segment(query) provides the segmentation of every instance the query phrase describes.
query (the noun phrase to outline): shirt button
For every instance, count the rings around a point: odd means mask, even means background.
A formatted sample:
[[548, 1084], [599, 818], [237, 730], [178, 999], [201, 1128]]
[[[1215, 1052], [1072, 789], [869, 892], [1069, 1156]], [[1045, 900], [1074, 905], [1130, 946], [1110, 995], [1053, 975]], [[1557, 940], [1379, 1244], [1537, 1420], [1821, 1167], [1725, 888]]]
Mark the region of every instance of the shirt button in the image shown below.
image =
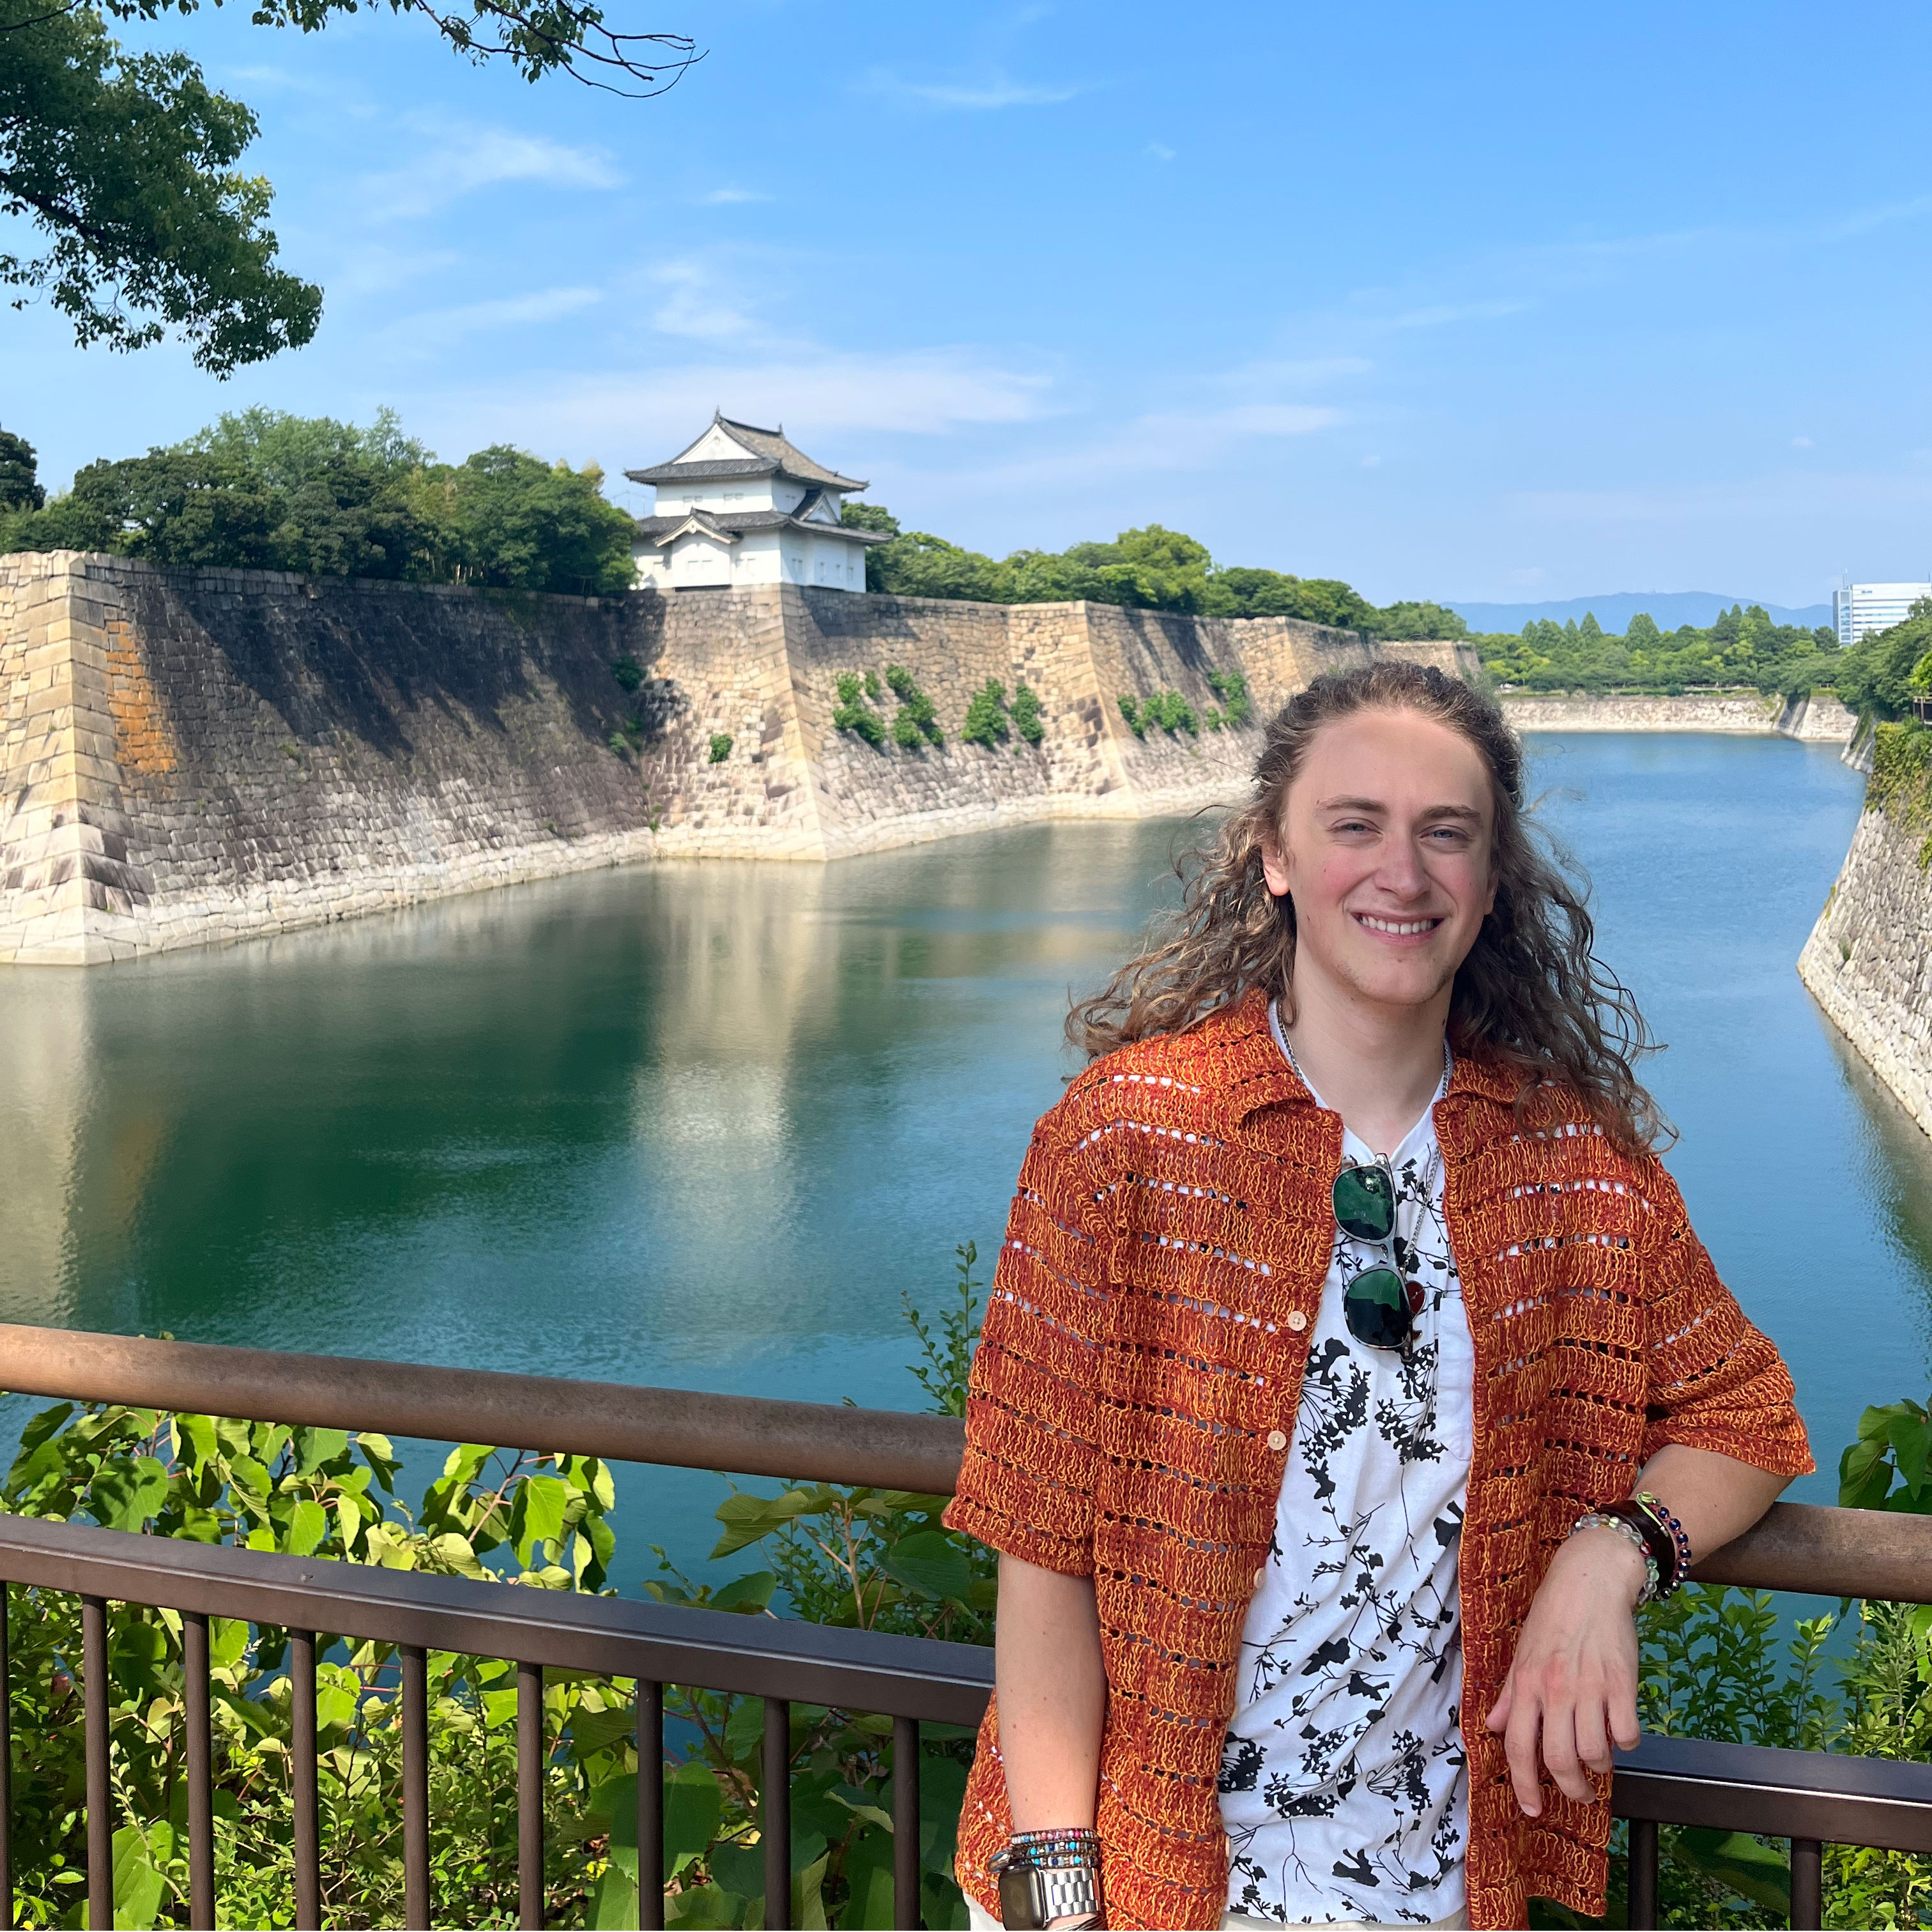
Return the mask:
[[1258, 1569], [1254, 1574], [1254, 1586], [1257, 1591], [1264, 1586], [1266, 1573], [1264, 1569]]
[[1308, 1316], [1300, 1310], [1296, 1310], [1290, 1312], [1286, 1317], [1286, 1324], [1291, 1330], [1299, 1334], [1308, 1326]]
[[1279, 1429], [1270, 1432], [1266, 1439], [1268, 1448], [1272, 1451], [1279, 1452], [1286, 1449], [1288, 1440], [1286, 1435]]

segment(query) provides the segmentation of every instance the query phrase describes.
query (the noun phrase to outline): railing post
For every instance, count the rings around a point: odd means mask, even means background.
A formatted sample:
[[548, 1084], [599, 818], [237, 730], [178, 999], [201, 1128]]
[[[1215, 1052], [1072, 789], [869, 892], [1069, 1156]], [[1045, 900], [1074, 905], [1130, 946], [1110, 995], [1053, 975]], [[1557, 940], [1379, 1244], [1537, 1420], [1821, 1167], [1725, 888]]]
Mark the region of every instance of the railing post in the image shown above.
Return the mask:
[[1628, 1922], [1630, 1928], [1653, 1932], [1658, 1924], [1658, 1825], [1653, 1820], [1636, 1820], [1630, 1823], [1628, 1861]]
[[190, 1612], [183, 1614], [184, 1707], [190, 1872], [190, 1924], [199, 1932], [214, 1932], [215, 1916], [208, 1619], [206, 1615]]
[[313, 1632], [290, 1630], [290, 1669], [291, 1683], [291, 1762], [296, 1925], [298, 1932], [317, 1932], [321, 1924], [316, 1640]]
[[426, 1932], [430, 1924], [429, 1873], [427, 1652], [422, 1646], [404, 1645], [399, 1648], [401, 1676], [402, 1768], [406, 1924], [414, 1932]]
[[88, 1924], [93, 1932], [111, 1931], [114, 1924], [110, 1762], [110, 1696], [106, 1601], [98, 1596], [82, 1595], [86, 1822]]
[[1806, 1932], [1817, 1932], [1822, 1922], [1822, 1844], [1819, 1840], [1794, 1838], [1790, 1842], [1791, 1924], [1796, 1932], [1804, 1928]]
[[768, 1929], [789, 1928], [790, 1922], [790, 1847], [789, 1783], [790, 1755], [789, 1701], [769, 1697], [765, 1700], [760, 1824], [764, 1870], [764, 1924]]
[[637, 1692], [637, 1820], [638, 1922], [642, 1932], [663, 1932], [664, 1916], [663, 1860], [664, 1820], [664, 1686], [658, 1682], [639, 1679]]
[[520, 1926], [526, 1932], [542, 1932], [544, 1912], [544, 1748], [542, 1667], [519, 1661], [517, 1666], [517, 1724], [519, 1896]]
[[894, 1838], [894, 1925], [904, 1929], [921, 1927], [921, 1824], [920, 1725], [916, 1718], [894, 1718], [892, 1814]]

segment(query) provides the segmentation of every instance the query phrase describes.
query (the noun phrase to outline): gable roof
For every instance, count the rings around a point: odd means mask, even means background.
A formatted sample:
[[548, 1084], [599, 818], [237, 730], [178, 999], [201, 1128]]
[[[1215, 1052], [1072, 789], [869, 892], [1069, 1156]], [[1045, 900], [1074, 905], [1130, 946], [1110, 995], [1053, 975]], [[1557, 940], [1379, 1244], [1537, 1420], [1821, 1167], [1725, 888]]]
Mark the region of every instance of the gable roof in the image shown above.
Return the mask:
[[796, 513], [776, 511], [716, 512], [699, 510], [659, 516], [642, 517], [633, 519], [640, 538], [662, 545], [689, 530], [698, 530], [727, 542], [756, 531], [779, 529], [797, 530], [822, 537], [836, 536], [864, 546], [891, 541], [885, 533], [813, 519], [808, 521]]
[[[678, 456], [650, 468], [624, 472], [633, 482], [655, 484], [701, 482], [738, 476], [777, 474], [798, 482], [856, 493], [868, 487], [866, 482], [847, 478], [812, 460], [786, 438], [781, 427], [768, 430], [724, 418], [715, 412], [712, 424]], [[722, 430], [726, 438], [744, 453], [740, 456], [711, 455], [690, 460], [690, 452], [710, 436], [713, 430]]]

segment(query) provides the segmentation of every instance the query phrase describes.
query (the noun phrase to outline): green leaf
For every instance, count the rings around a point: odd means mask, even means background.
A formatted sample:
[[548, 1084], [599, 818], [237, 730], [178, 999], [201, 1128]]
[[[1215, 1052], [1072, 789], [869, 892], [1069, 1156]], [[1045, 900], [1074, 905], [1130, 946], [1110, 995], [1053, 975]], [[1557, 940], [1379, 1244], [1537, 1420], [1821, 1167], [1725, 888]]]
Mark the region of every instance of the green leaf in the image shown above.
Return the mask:
[[1724, 1833], [1708, 1828], [1683, 1828], [1675, 1834], [1675, 1854], [1739, 1896], [1760, 1906], [1781, 1919], [1788, 1920], [1790, 1910], [1790, 1880], [1788, 1856], [1774, 1851], [1746, 1833]]
[[[668, 1863], [665, 1876], [669, 1877], [670, 1865], [680, 1854], [706, 1852], [717, 1835], [722, 1814], [721, 1796], [716, 1778], [703, 1762], [686, 1762], [666, 1775], [664, 1792], [664, 1849]], [[634, 1785], [628, 1828], [633, 1847], [635, 1844], [635, 1803]], [[614, 1840], [619, 1828], [614, 1814]]]
[[560, 1478], [532, 1475], [520, 1485], [518, 1502], [521, 1524], [515, 1546], [520, 1562], [527, 1568], [532, 1564], [535, 1551], [541, 1543], [562, 1540], [565, 1511], [569, 1497], [568, 1487]]
[[296, 1502], [291, 1514], [286, 1546], [290, 1553], [298, 1556], [310, 1555], [320, 1545], [328, 1532], [328, 1514], [321, 1504], [305, 1497]]
[[1891, 1482], [1892, 1472], [1887, 1460], [1887, 1442], [1862, 1435], [1860, 1440], [1846, 1448], [1840, 1456], [1838, 1506], [1857, 1508], [1880, 1508]]
[[155, 1854], [165, 1861], [172, 1855], [173, 1831], [166, 1822], [157, 1822], [143, 1828], [132, 1825], [119, 1827], [112, 1835], [114, 1919], [116, 1928], [152, 1928], [156, 1923], [166, 1883], [154, 1860]]
[[728, 1556], [780, 1528], [813, 1507], [813, 1498], [806, 1492], [792, 1489], [775, 1498], [741, 1492], [729, 1498], [714, 1512], [717, 1520], [726, 1526], [726, 1531], [710, 1554], [712, 1561]]
[[1907, 1413], [1894, 1416], [1887, 1432], [1898, 1468], [1907, 1490], [1916, 1496], [1924, 1488], [1928, 1451], [1932, 1449], [1932, 1427], [1922, 1413]]
[[[590, 1904], [589, 1924], [593, 1928], [632, 1928], [640, 1922], [638, 1892], [633, 1876], [618, 1864], [614, 1846], [612, 1860], [599, 1880]], [[632, 1859], [634, 1864], [634, 1846]]]
[[746, 1900], [713, 1884], [682, 1890], [665, 1899], [665, 1922], [668, 1928], [711, 1928], [735, 1926], [741, 1923]]
[[943, 1531], [920, 1531], [899, 1540], [890, 1550], [882, 1565], [886, 1574], [906, 1587], [928, 1598], [963, 1602], [968, 1598], [975, 1577], [969, 1556]]
[[133, 1532], [165, 1507], [169, 1490], [169, 1478], [164, 1465], [151, 1456], [106, 1462], [96, 1475], [89, 1490], [89, 1508], [96, 1520], [106, 1528]]
[[719, 1610], [754, 1614], [763, 1612], [770, 1604], [777, 1586], [777, 1577], [770, 1571], [760, 1570], [744, 1574], [719, 1588], [710, 1599], [707, 1607]]
[[346, 1454], [349, 1439], [347, 1431], [331, 1429], [303, 1427], [295, 1430], [296, 1474], [304, 1476], [314, 1474], [319, 1468]]
[[210, 1416], [177, 1412], [172, 1418], [176, 1458], [197, 1472], [220, 1454], [220, 1445], [214, 1419]]

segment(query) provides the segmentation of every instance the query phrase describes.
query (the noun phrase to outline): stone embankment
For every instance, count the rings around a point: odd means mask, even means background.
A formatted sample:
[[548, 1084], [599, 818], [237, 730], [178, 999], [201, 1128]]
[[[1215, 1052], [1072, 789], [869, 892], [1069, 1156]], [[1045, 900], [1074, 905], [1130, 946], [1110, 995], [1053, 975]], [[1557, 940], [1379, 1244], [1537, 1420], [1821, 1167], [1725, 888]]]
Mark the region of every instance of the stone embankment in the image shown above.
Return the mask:
[[1500, 700], [1505, 712], [1517, 730], [1571, 732], [1702, 732], [1784, 736], [1806, 741], [1850, 744], [1857, 724], [1854, 716], [1828, 693], [1786, 700], [1746, 688], [1667, 695], [1504, 693]]
[[[1004, 607], [778, 586], [584, 599], [155, 567], [126, 560], [64, 553], [0, 559], [0, 963], [87, 964], [309, 926], [457, 892], [657, 856], [831, 858], [1042, 817], [1144, 816], [1184, 812], [1240, 796], [1260, 740], [1258, 728], [1134, 734], [1118, 701], [1176, 691], [1199, 713], [1221, 704], [1209, 674], [1239, 673], [1262, 717], [1322, 670], [1367, 662], [1380, 650], [1468, 674], [1473, 654], [1450, 644], [1384, 646], [1293, 620], [1209, 620], [1081, 604]], [[842, 674], [884, 675], [901, 665], [936, 706], [944, 745], [878, 749], [832, 722]], [[988, 749], [958, 736], [971, 694], [989, 680], [1039, 694], [1044, 736]], [[628, 660], [644, 676], [634, 694], [614, 674]], [[897, 706], [888, 691], [876, 707], [889, 724]]]
[[1876, 803], [1868, 799], [1844, 866], [1799, 958], [1799, 974], [1823, 1010], [1927, 1132], [1932, 1135], [1932, 874], [1928, 829], [1904, 802]]

